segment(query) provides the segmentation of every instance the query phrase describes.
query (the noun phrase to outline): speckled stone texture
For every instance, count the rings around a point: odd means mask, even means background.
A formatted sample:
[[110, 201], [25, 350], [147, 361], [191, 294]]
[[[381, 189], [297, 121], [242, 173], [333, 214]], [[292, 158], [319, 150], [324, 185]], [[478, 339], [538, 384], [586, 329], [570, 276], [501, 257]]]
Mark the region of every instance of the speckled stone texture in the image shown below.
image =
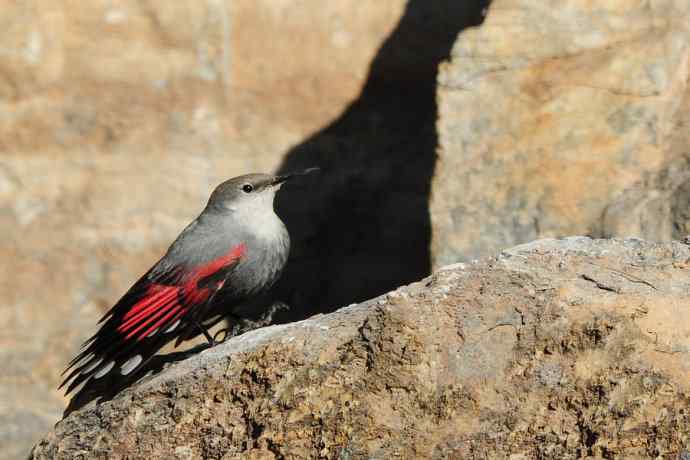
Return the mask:
[[[324, 173], [310, 184], [293, 184], [292, 191], [313, 197], [315, 187], [324, 198], [316, 215], [330, 223], [315, 222], [306, 236], [293, 229], [294, 256], [312, 264], [297, 271], [289, 286], [298, 286], [299, 272], [308, 274], [289, 304], [300, 320], [307, 316], [299, 307], [340, 306], [372, 297], [429, 273], [427, 244], [409, 245], [410, 236], [429, 235], [427, 195], [433, 151], [434, 106], [421, 110], [414, 100], [415, 127], [400, 129], [397, 119], [377, 110], [378, 89], [361, 96], [373, 60], [394, 94], [412, 94], [433, 103], [436, 61], [428, 56], [438, 52], [439, 16], [456, 27], [447, 33], [446, 54], [463, 22], [445, 6], [442, 13], [421, 4], [408, 14], [407, 0], [366, 3], [353, 0], [320, 1], [250, 0], [173, 1], [161, 0], [31, 0], [5, 2], [0, 12], [0, 254], [0, 357], [4, 366], [0, 381], [0, 459], [15, 459], [26, 454], [39, 436], [53, 425], [67, 402], [56, 389], [64, 366], [94, 330], [96, 321], [153, 262], [203, 207], [213, 186], [225, 179], [250, 172], [279, 171], [290, 150], [309, 138], [324, 139], [315, 156], [287, 165], [287, 169], [323, 165]], [[351, 212], [366, 219], [375, 208], [386, 219], [395, 214], [403, 219], [393, 234], [380, 235], [378, 224], [350, 233], [352, 243], [339, 240], [343, 220], [357, 223]], [[404, 165], [416, 160], [425, 161], [427, 174], [403, 175], [389, 171], [391, 155]], [[335, 133], [319, 134], [320, 130], [345, 113], [352, 124]], [[407, 192], [373, 202], [370, 185]], [[402, 33], [425, 52], [401, 44], [396, 29], [403, 15], [411, 19]], [[397, 145], [400, 131], [414, 136], [405, 155], [384, 143]], [[414, 251], [394, 252], [378, 244], [384, 236], [391, 245], [414, 247]], [[366, 106], [365, 110], [348, 111], [354, 100]], [[325, 249], [327, 244], [347, 250], [340, 255]], [[332, 284], [313, 282], [316, 272]], [[355, 149], [347, 141], [355, 137], [359, 143]], [[298, 203], [308, 208], [308, 201], [300, 196]], [[418, 148], [421, 137], [430, 148]], [[301, 248], [314, 248], [307, 258]], [[383, 43], [390, 43], [378, 58]], [[384, 271], [371, 260], [385, 264]]]
[[255, 330], [179, 363], [125, 391], [115, 399], [71, 414], [35, 446], [31, 459], [119, 458], [260, 459], [287, 458], [461, 458], [564, 459], [589, 458], [685, 458], [690, 448], [690, 249], [681, 243], [655, 244], [637, 240], [594, 240], [578, 237], [561, 240], [547, 239], [512, 248], [484, 261], [445, 267], [428, 278], [366, 302], [297, 323]]
[[690, 53], [690, 3], [678, 0], [593, 2], [585, 0], [494, 0], [483, 26], [460, 34], [449, 61], [441, 66], [438, 79], [438, 114], [439, 155], [432, 190], [431, 214], [433, 231], [432, 254], [436, 266], [486, 255], [503, 248], [540, 238], [582, 234], [597, 236], [635, 236], [662, 242], [681, 237], [690, 231], [687, 209], [689, 182], [687, 159], [690, 154], [690, 93], [687, 89]]

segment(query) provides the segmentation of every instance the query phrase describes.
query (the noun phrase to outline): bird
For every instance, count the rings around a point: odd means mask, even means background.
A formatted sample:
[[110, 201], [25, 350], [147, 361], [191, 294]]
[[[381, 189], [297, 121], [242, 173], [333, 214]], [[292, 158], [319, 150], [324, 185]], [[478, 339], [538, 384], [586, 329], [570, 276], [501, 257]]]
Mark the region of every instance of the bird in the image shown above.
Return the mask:
[[290, 249], [290, 238], [286, 227], [274, 210], [274, 198], [281, 186], [293, 177], [308, 174], [319, 169], [311, 168], [288, 175], [247, 174], [227, 180], [214, 189], [204, 209], [177, 237], [160, 260], [138, 279], [99, 321], [100, 329], [83, 344], [80, 351], [65, 369], [59, 390], [66, 386], [65, 394], [69, 395], [76, 387], [81, 387], [66, 410], [66, 414], [113, 388], [122, 388], [128, 377], [136, 375], [162, 347], [174, 340], [176, 348], [181, 342], [203, 334], [211, 347], [217, 343], [207, 330], [224, 319], [237, 322], [251, 313], [255, 300], [268, 291], [278, 279], [287, 261]]

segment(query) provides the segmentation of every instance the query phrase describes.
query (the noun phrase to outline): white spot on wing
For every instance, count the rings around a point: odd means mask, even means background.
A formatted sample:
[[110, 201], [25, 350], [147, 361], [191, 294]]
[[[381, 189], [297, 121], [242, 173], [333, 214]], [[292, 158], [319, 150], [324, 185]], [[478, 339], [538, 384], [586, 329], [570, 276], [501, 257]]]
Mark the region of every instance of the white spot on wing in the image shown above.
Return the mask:
[[75, 393], [73, 394], [78, 394], [81, 390], [81, 389], [85, 387], [87, 383], [91, 381], [91, 377], [89, 377], [79, 384], [72, 390]]
[[98, 379], [102, 377], [108, 373], [114, 366], [115, 362], [111, 361], [103, 367], [94, 375], [94, 379]]
[[121, 375], [126, 375], [133, 371], [142, 361], [142, 357], [141, 355], [137, 355], [133, 357], [132, 357], [121, 366]]
[[87, 367], [89, 368], [87, 368], [80, 372], [83, 374], [86, 374], [90, 372], [100, 365], [103, 361], [103, 359], [98, 359], [92, 364]]
[[168, 333], [173, 331], [177, 328], [181, 321], [181, 320], [178, 319], [175, 323], [172, 324], [169, 328], [165, 330], [165, 333]]
[[151, 337], [155, 335], [159, 330], [159, 328], [155, 328], [154, 330], [147, 335], [147, 337]]
[[81, 367], [90, 361], [94, 358], [94, 354], [92, 353], [78, 360], [74, 365], [76, 367]]

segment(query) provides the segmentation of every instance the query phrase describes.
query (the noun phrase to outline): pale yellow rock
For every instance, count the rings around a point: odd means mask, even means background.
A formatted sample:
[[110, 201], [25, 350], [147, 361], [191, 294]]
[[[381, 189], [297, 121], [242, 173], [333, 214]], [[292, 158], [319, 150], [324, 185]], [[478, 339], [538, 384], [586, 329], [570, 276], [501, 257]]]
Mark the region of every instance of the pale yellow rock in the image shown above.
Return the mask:
[[0, 358], [4, 364], [0, 379], [0, 459], [25, 456], [34, 438], [57, 420], [66, 403], [57, 389], [61, 372], [82, 341], [95, 332], [97, 319], [161, 254], [176, 235], [201, 210], [213, 186], [226, 178], [253, 171], [275, 171], [287, 150], [339, 114], [357, 96], [378, 47], [395, 26], [406, 4], [400, 0], [363, 7], [353, 0], [322, 2], [229, 1], [103, 0], [34, 0], [4, 2], [0, 15], [0, 226], [2, 230], [0, 277]]
[[[495, 0], [483, 27], [464, 32], [456, 42], [451, 61], [442, 67], [439, 77], [439, 160], [432, 194], [433, 254], [436, 266], [478, 256], [499, 248], [545, 236], [604, 233], [602, 217], [608, 205], [648, 175], [661, 172], [668, 162], [685, 155], [690, 144], [688, 135], [670, 149], [671, 140], [684, 126], [676, 124], [688, 81], [690, 3], [668, 0], [655, 2], [629, 1], [606, 2], [570, 1]], [[622, 230], [639, 228], [618, 220], [607, 227]], [[656, 237], [659, 232], [668, 237], [670, 224], [657, 224]], [[661, 212], [651, 212], [651, 220], [665, 218]]]
[[682, 243], [579, 238], [537, 240], [467, 266], [446, 267], [426, 279], [366, 302], [300, 322], [253, 331], [176, 363], [154, 377], [144, 379], [111, 400], [98, 405], [91, 404], [69, 415], [39, 441], [30, 455], [31, 459], [112, 458], [166, 459], [183, 452], [190, 458], [327, 458], [476, 459], [685, 458], [689, 455], [690, 337], [687, 326], [690, 279], [684, 265], [690, 258], [690, 248]]

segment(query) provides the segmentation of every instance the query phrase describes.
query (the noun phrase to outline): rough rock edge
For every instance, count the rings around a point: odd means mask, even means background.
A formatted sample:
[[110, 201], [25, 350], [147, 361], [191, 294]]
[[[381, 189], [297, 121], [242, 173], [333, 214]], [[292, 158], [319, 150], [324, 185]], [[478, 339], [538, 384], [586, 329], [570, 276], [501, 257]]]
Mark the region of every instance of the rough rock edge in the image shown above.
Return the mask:
[[[638, 240], [595, 240], [575, 238], [540, 240], [504, 251], [496, 258], [445, 267], [427, 279], [366, 302], [300, 322], [253, 331], [177, 364], [130, 389], [112, 401], [73, 413], [35, 446], [31, 458], [125, 457], [174, 455], [185, 458], [275, 458], [308, 457], [347, 458], [404, 456], [481, 458], [514, 454], [518, 458], [560, 458], [675, 455], [689, 455], [690, 431], [688, 372], [680, 358], [689, 352], [689, 337], [658, 345], [634, 323], [637, 310], [628, 308], [642, 298], [649, 300], [652, 309], [690, 299], [689, 248], [679, 243], [653, 244]], [[649, 346], [660, 352], [657, 363], [643, 357]], [[463, 357], [455, 362], [438, 343]], [[579, 379], [572, 377], [579, 372], [592, 375]], [[644, 278], [623, 270], [644, 272]], [[559, 311], [559, 302], [571, 303]], [[328, 385], [338, 388], [329, 394]]]

